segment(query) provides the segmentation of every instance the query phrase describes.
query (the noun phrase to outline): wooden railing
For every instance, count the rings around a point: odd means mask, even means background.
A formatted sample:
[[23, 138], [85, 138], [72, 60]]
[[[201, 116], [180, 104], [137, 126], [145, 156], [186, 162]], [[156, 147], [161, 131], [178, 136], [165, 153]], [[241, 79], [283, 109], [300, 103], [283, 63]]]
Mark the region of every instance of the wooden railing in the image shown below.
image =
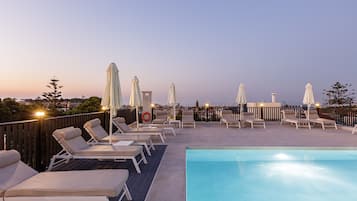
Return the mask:
[[[77, 127], [82, 129], [83, 137], [89, 140], [89, 136], [83, 128], [83, 124], [87, 121], [96, 118], [100, 119], [103, 127], [108, 131], [109, 123], [109, 114], [105, 112], [97, 112], [93, 113], [89, 113], [72, 115], [23, 121], [0, 123], [0, 150], [7, 149], [14, 149], [20, 152], [23, 161], [32, 167], [40, 171], [45, 170], [52, 156], [62, 149], [52, 136], [54, 130], [71, 126]], [[135, 121], [135, 111], [127, 110], [119, 110], [117, 116], [125, 117], [128, 123]]]

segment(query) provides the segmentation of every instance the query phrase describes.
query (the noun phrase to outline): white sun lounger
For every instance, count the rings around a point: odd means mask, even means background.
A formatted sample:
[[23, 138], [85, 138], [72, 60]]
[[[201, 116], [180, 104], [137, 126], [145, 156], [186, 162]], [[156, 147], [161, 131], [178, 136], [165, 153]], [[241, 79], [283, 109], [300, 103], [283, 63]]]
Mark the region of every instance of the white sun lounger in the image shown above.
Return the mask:
[[193, 111], [189, 110], [191, 111], [183, 111], [182, 114], [182, 120], [181, 124], [183, 129], [184, 127], [185, 126], [193, 126], [191, 127], [196, 128], [196, 123], [194, 119], [194, 116]]
[[150, 149], [156, 150], [153, 144], [150, 136], [146, 136], [134, 135], [130, 136], [126, 135], [122, 135], [118, 133], [116, 133], [111, 136], [108, 135], [108, 134], [101, 125], [101, 123], [100, 119], [96, 118], [86, 122], [83, 126], [88, 133], [91, 137], [91, 139], [87, 142], [102, 143], [110, 143], [110, 138], [113, 143], [121, 141], [134, 141], [134, 144], [144, 146], [145, 149], [148, 155], [151, 156], [151, 152]]
[[303, 127], [306, 127], [310, 129], [311, 131], [311, 128], [310, 121], [304, 118], [296, 118], [295, 113], [294, 111], [287, 110], [283, 110], [281, 111], [282, 115], [281, 124], [287, 123], [295, 125], [296, 129]]
[[160, 137], [161, 142], [164, 143], [165, 143], [165, 131], [161, 128], [131, 128], [126, 124], [125, 119], [126, 118], [120, 117], [115, 117], [117, 118], [113, 118], [113, 123], [118, 129], [119, 133], [120, 133], [123, 135], [132, 135], [151, 136], [156, 136]]
[[[133, 163], [137, 172], [137, 173], [141, 173], [139, 165], [142, 162], [147, 163], [143, 150], [142, 146], [123, 146], [101, 145], [95, 145], [89, 144], [85, 141], [81, 135], [81, 131], [79, 128], [69, 127], [68, 128], [58, 129], [53, 132], [53, 136], [62, 147], [64, 149], [52, 157], [49, 167], [49, 170], [63, 163], [63, 162], [67, 162], [71, 159], [83, 159], [112, 160], [116, 161], [121, 160], [132, 160]], [[135, 158], [140, 155], [142, 156], [139, 161]]]
[[242, 117], [243, 115], [242, 123], [246, 123], [250, 124], [250, 127], [253, 128], [256, 126], [257, 126], [261, 127], [266, 128], [265, 122], [264, 119], [255, 118], [254, 113], [250, 112], [243, 112], [243, 113]]
[[357, 123], [352, 130], [352, 134], [353, 134], [357, 133]]
[[[323, 130], [325, 130], [325, 128], [335, 128], [336, 130], [338, 129], [337, 126], [336, 121], [328, 119], [322, 118], [320, 118], [316, 110], [310, 110], [309, 115], [309, 121], [314, 124], [320, 124]], [[305, 116], [307, 116], [307, 111], [305, 111]]]
[[222, 115], [220, 121], [220, 122], [225, 124], [227, 128], [232, 127], [236, 127], [241, 128], [241, 125], [239, 120], [235, 118], [234, 119], [234, 115], [232, 111], [230, 110], [224, 110], [222, 111]]
[[8, 151], [0, 151], [0, 200], [9, 201], [94, 201], [109, 201], [109, 197], [118, 197], [119, 201], [125, 196], [127, 200], [133, 200], [126, 184], [129, 175], [128, 170], [118, 169], [95, 170], [77, 171], [69, 171], [47, 172], [39, 173], [25, 164], [20, 159], [20, 154], [14, 150]]

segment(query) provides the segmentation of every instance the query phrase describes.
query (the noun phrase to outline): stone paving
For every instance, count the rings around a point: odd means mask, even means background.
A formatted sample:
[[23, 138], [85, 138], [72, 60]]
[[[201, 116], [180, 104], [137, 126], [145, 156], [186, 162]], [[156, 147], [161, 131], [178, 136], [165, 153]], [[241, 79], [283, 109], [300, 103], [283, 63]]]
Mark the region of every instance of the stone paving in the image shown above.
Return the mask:
[[324, 131], [320, 128], [312, 128], [312, 130], [304, 129], [296, 130], [293, 126], [285, 125], [281, 126], [278, 122], [267, 122], [267, 129], [259, 128], [252, 129], [250, 128], [226, 128], [217, 124], [198, 124], [196, 128], [191, 128], [177, 129], [177, 136], [168, 136], [167, 143], [168, 146], [159, 168], [145, 201], [185, 201], [185, 149], [189, 146], [216, 146], [220, 147], [227, 146], [295, 146], [318, 147], [357, 147], [357, 135], [352, 135], [350, 131], [330, 129]]

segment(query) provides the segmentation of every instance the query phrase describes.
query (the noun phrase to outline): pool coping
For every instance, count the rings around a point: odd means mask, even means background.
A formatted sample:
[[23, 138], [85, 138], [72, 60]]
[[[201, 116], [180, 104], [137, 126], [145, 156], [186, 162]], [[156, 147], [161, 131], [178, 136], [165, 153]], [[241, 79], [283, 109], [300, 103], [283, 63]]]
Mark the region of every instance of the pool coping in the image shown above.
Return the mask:
[[193, 145], [189, 145], [191, 146], [187, 146], [185, 150], [197, 150], [204, 149], [211, 150], [209, 149], [222, 150], [231, 150], [235, 149], [237, 150], [241, 150], [245, 149], [250, 150], [258, 149], [263, 150], [274, 149], [278, 150], [282, 149], [295, 150], [341, 150], [356, 150], [357, 152], [357, 147], [351, 147], [331, 146], [305, 146], [256, 146], [207, 146]]

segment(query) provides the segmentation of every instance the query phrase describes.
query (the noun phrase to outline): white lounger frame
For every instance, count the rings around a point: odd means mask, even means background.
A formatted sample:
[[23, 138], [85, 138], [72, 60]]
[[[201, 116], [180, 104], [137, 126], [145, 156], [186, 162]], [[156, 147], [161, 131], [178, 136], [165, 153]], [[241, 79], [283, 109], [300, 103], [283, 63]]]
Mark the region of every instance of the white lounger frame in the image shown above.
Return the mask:
[[137, 131], [139, 132], [134, 131], [124, 132], [120, 127], [120, 126], [114, 123], [114, 124], [117, 128], [120, 134], [121, 132], [121, 135], [136, 135], [153, 136], [159, 136], [161, 140], [161, 141], [164, 145], [165, 141], [166, 137], [165, 137], [164, 133], [158, 132], [143, 132]]
[[325, 130], [325, 128], [335, 128], [337, 130], [338, 128], [336, 122], [335, 122], [331, 120], [332, 121], [327, 121], [316, 119], [312, 119], [312, 120], [310, 119], [309, 121], [314, 124], [320, 124], [323, 130]]
[[68, 163], [70, 159], [86, 159], [107, 160], [112, 160], [116, 161], [123, 160], [132, 160], [133, 163], [138, 174], [142, 173], [141, 172], [139, 165], [142, 162], [147, 165], [147, 161], [143, 152], [142, 150], [140, 154], [141, 158], [138, 162], [135, 157], [136, 156], [104, 156], [106, 155], [98, 156], [82, 156], [74, 155], [69, 152], [65, 148], [55, 136], [53, 136], [56, 140], [62, 147], [63, 149], [58, 153], [51, 158], [50, 164], [48, 170], [49, 171], [58, 166], [64, 163]]
[[249, 123], [251, 128], [254, 128], [254, 126], [262, 126], [265, 130], [266, 126], [265, 121], [263, 120], [244, 120], [244, 122]]
[[[151, 152], [150, 149], [155, 150], [154, 144], [153, 143], [151, 139], [150, 140], [150, 144], [148, 145], [147, 143], [143, 142], [139, 142], [135, 141], [134, 144], [136, 145], [140, 145], [144, 147], [148, 155], [151, 156]], [[91, 137], [87, 142], [87, 143], [92, 144], [110, 144], [107, 142], [103, 142], [96, 140], [92, 135]], [[123, 139], [122, 141], [124, 141]]]
[[285, 111], [281, 111], [283, 118], [281, 120], [281, 125], [283, 125], [283, 123], [295, 124], [296, 129], [298, 129], [300, 127], [305, 127], [310, 129], [308, 130], [311, 130], [311, 126], [310, 121], [306, 120], [303, 121], [305, 122], [302, 122], [297, 119], [292, 119], [286, 118], [286, 116]]

